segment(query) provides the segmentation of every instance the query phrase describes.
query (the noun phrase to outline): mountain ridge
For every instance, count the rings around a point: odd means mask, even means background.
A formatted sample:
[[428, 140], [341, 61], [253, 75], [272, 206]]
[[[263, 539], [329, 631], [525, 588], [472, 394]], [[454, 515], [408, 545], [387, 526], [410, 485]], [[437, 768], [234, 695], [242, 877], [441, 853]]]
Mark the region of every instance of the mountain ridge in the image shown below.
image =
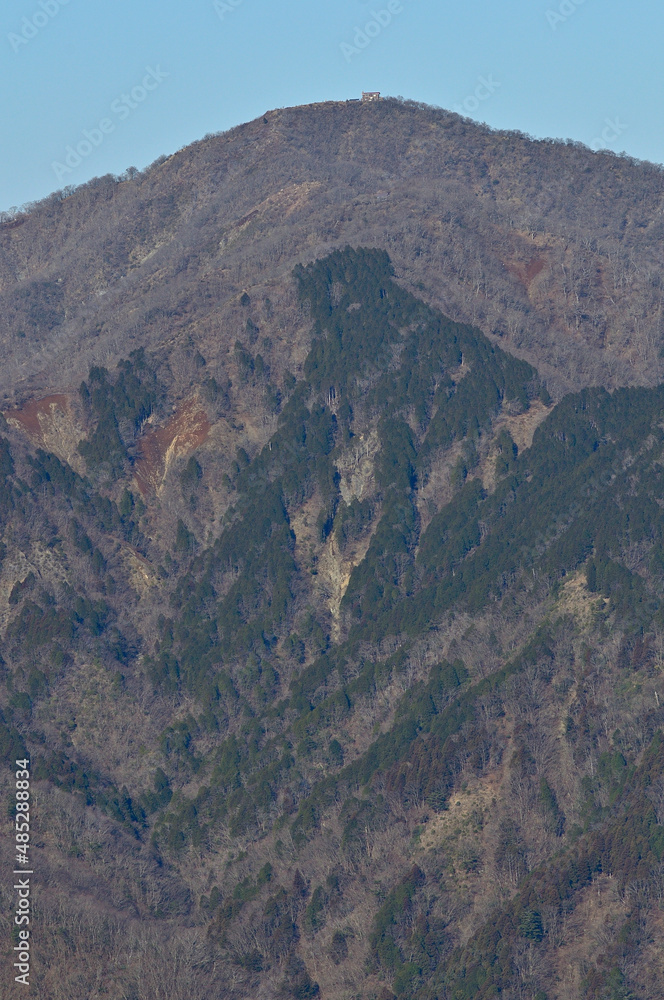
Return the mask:
[[[208, 283], [217, 307], [232, 323], [234, 299], [256, 275], [280, 288], [295, 262], [313, 259], [349, 242], [385, 246], [411, 290], [423, 283], [433, 303], [449, 315], [480, 327], [545, 369], [555, 394], [597, 380], [612, 384], [652, 380], [660, 365], [659, 295], [654, 274], [662, 205], [662, 169], [562, 142], [532, 141], [519, 134], [494, 132], [451, 113], [388, 99], [372, 105], [334, 104], [272, 111], [248, 124], [188, 147], [142, 174], [131, 172], [120, 184], [110, 177], [95, 179], [64, 198], [58, 193], [0, 229], [0, 286], [5, 316], [2, 339], [12, 377], [39, 369], [24, 343], [39, 316], [54, 331], [41, 347], [51, 366], [64, 351], [71, 361], [85, 343], [79, 374], [110, 352], [119, 361], [139, 323], [144, 346], [159, 344], [164, 309], [172, 313], [171, 293], [180, 301], [180, 326], [211, 324], [204, 305], [194, 303], [200, 281]], [[97, 226], [100, 219], [110, 235], [98, 246]], [[92, 347], [103, 330], [103, 344]]]

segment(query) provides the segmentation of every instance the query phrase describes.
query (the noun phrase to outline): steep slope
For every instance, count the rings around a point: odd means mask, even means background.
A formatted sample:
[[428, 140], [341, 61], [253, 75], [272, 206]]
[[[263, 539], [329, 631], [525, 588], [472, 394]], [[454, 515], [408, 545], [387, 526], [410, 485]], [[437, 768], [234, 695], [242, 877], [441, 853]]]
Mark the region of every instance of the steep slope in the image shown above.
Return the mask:
[[334, 103], [274, 111], [224, 135], [210, 137], [139, 174], [133, 170], [120, 180], [108, 176], [56, 195], [0, 226], [0, 333], [4, 360], [1, 389], [9, 406], [27, 396], [68, 392], [94, 364], [115, 364], [138, 345], [151, 350], [192, 340], [210, 362], [223, 369], [246, 320], [237, 302], [245, 290], [256, 303], [269, 298], [289, 330], [270, 332], [276, 353], [265, 358], [272, 364], [284, 357], [291, 368], [309, 349], [305, 330], [290, 329], [296, 317], [288, 292], [292, 267], [348, 244], [386, 248], [402, 281], [457, 321], [469, 322], [539, 368], [553, 395], [589, 384], [654, 384], [661, 376], [662, 302], [659, 272], [663, 176], [658, 167], [560, 142], [535, 142], [519, 134], [494, 132], [444, 111], [389, 99], [369, 105]]
[[[384, 251], [348, 249], [294, 270], [282, 299], [267, 305], [246, 292], [236, 307], [246, 324], [227, 369], [215, 368], [193, 340], [133, 351], [116, 366], [90, 368], [77, 392], [7, 410], [0, 443], [2, 669], [0, 735], [7, 760], [29, 754], [34, 784], [32, 860], [36, 874], [34, 984], [39, 997], [354, 997], [464, 1000], [471, 997], [650, 998], [661, 992], [660, 908], [664, 846], [664, 708], [661, 704], [664, 574], [663, 388], [586, 388], [554, 404], [536, 368], [496, 347], [479, 329], [453, 321], [404, 289]], [[292, 318], [305, 343], [291, 371], [269, 359], [265, 328], [286, 331]], [[2, 852], [8, 864], [14, 814], [9, 814]], [[10, 803], [13, 773], [4, 773], [3, 790]]]

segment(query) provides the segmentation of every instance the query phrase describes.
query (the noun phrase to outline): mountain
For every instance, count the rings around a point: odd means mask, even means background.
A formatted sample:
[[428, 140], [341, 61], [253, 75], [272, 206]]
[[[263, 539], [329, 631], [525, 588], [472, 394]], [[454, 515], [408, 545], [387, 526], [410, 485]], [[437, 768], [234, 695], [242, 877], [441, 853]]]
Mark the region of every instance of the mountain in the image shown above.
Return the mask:
[[[0, 226], [4, 415], [0, 429], [0, 734], [6, 762], [4, 862], [14, 865], [15, 761], [31, 760], [32, 987], [43, 998], [268, 998], [646, 1000], [661, 994], [664, 831], [664, 691], [664, 423], [657, 246], [661, 171], [650, 165], [479, 127], [446, 112], [403, 101], [331, 104], [273, 112], [224, 136], [210, 137], [141, 173], [99, 180], [26, 209]], [[16, 908], [7, 882], [5, 914]]]
[[[405, 285], [456, 319], [474, 324], [514, 353], [539, 366], [558, 392], [591, 384], [653, 384], [661, 378], [662, 300], [659, 264], [664, 186], [662, 168], [606, 153], [594, 153], [577, 143], [534, 141], [518, 133], [494, 132], [448, 112], [390, 99], [370, 104], [334, 103], [274, 111], [226, 134], [211, 136], [141, 173], [131, 170], [120, 179], [109, 176], [57, 193], [0, 227], [0, 336], [6, 360], [5, 399], [50, 385], [55, 392], [86, 376], [90, 365], [126, 358], [137, 340], [148, 349], [189, 332], [219, 363], [236, 338], [219, 337], [220, 331], [238, 325], [237, 300], [246, 287], [255, 286], [255, 299], [269, 298], [293, 322], [290, 274], [296, 261], [304, 263], [349, 244], [385, 248]], [[290, 335], [278, 354], [296, 344]], [[296, 349], [307, 352], [304, 333]]]

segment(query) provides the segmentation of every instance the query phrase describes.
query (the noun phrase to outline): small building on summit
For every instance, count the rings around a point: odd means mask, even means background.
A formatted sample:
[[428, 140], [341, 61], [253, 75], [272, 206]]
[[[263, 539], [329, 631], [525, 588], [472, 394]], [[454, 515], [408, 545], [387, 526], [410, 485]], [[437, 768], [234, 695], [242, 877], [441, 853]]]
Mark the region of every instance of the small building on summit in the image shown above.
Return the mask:
[[380, 92], [362, 92], [362, 102], [367, 103], [376, 101], [380, 100]]

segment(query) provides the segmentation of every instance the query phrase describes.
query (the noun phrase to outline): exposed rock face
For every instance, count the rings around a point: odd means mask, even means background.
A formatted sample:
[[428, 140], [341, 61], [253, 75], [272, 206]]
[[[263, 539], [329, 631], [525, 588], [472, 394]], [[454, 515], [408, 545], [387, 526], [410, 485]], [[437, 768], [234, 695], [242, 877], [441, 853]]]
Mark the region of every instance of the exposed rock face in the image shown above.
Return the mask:
[[171, 465], [177, 458], [189, 455], [206, 442], [210, 429], [210, 424], [206, 413], [199, 406], [194, 399], [182, 404], [167, 423], [160, 427], [152, 427], [139, 438], [137, 444], [137, 458], [135, 466], [135, 478], [141, 492], [145, 497], [151, 491], [158, 492]]
[[27, 401], [22, 407], [5, 411], [4, 416], [9, 423], [24, 430], [33, 443], [55, 454], [79, 472], [84, 466], [77, 449], [78, 444], [85, 436], [85, 429], [78, 421], [69, 397], [65, 395], [54, 395]]

